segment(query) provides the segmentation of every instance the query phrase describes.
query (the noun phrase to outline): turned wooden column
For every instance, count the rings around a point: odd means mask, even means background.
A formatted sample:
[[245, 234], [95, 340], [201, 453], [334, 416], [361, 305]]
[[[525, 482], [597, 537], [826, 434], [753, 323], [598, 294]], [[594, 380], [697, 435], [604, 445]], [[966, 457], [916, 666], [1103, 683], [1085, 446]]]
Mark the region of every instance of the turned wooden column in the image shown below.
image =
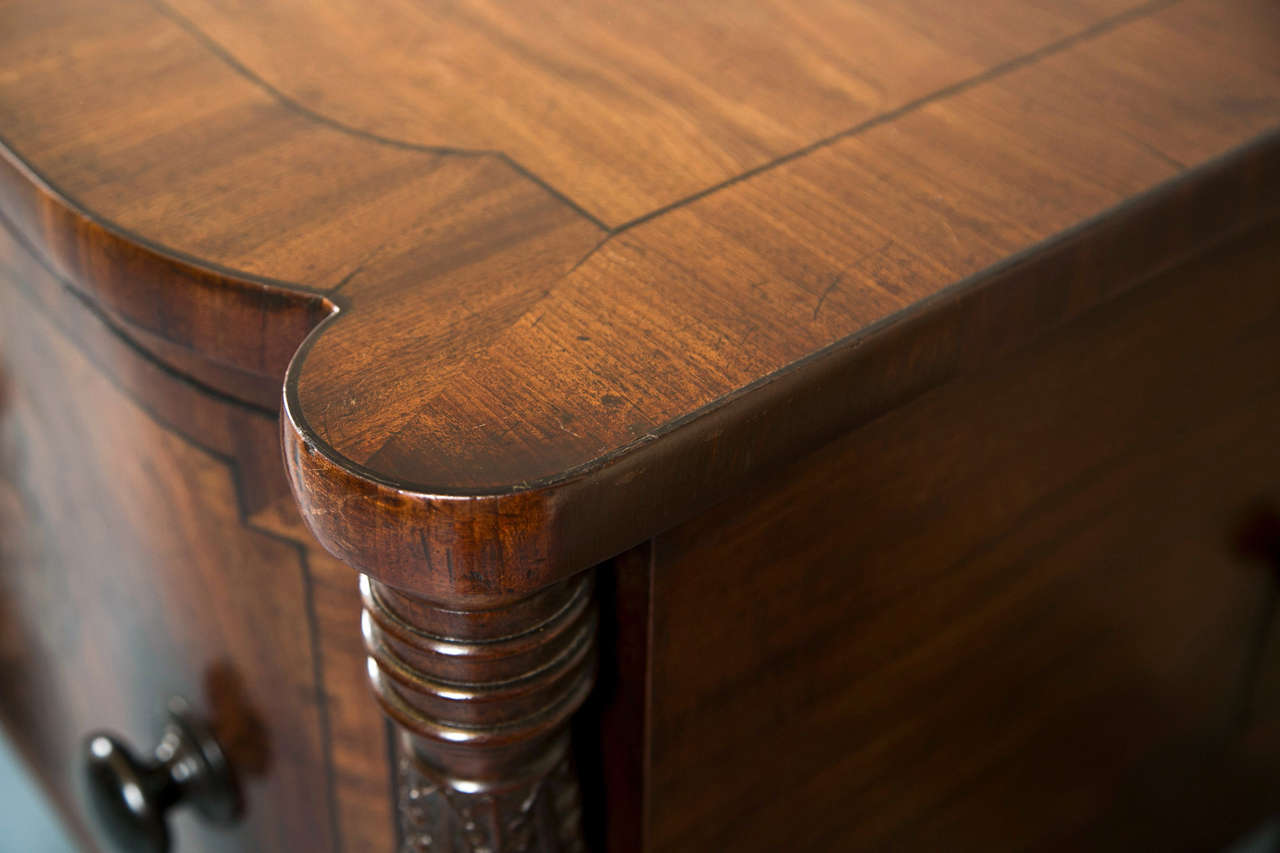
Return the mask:
[[305, 345], [291, 367], [282, 412], [282, 437], [286, 470], [303, 519], [325, 549], [360, 573], [361, 629], [373, 694], [395, 727], [396, 810], [404, 852], [445, 851], [452, 853], [570, 853], [584, 849], [579, 786], [571, 759], [569, 723], [593, 687], [597, 662], [593, 567], [621, 548], [604, 536], [590, 548], [563, 549], [564, 533], [585, 525], [605, 530], [591, 514], [563, 515], [559, 489], [528, 488], [472, 496], [389, 479], [341, 455], [316, 434], [301, 413], [295, 374], [309, 350]]
[[592, 597], [592, 578], [589, 571], [503, 606], [480, 610], [453, 610], [361, 576], [362, 629], [368, 653], [368, 672], [377, 699], [397, 727], [398, 814], [406, 853], [444, 850], [504, 853], [582, 850], [580, 797], [570, 755], [568, 720], [590, 691], [594, 675], [596, 613]]

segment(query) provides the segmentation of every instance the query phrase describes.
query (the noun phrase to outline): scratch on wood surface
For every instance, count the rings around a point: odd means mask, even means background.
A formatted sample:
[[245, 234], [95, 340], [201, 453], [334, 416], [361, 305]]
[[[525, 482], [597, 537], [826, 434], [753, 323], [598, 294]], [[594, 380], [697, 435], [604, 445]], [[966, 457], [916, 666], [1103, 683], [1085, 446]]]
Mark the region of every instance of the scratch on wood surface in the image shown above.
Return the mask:
[[844, 274], [842, 271], [836, 275], [820, 296], [813, 311], [812, 319], [817, 320], [820, 311], [829, 295], [842, 281]]

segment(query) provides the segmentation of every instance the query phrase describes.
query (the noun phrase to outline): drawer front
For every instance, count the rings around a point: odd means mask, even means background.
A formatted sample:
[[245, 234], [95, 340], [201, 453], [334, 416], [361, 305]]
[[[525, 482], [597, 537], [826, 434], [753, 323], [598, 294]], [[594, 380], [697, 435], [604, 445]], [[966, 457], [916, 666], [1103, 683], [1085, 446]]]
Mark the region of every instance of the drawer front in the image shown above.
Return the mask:
[[212, 728], [231, 760], [246, 802], [243, 816], [229, 829], [214, 829], [183, 808], [171, 820], [176, 850], [334, 850], [342, 836], [349, 846], [387, 850], [392, 843], [384, 729], [362, 682], [355, 575], [280, 532], [292, 508], [280, 463], [276, 414], [212, 393], [170, 371], [122, 337], [51, 276], [8, 231], [0, 230], [0, 642], [0, 719], [87, 844], [100, 836], [85, 806], [82, 741], [91, 730], [110, 730], [145, 755], [156, 745], [168, 697], [181, 695]]

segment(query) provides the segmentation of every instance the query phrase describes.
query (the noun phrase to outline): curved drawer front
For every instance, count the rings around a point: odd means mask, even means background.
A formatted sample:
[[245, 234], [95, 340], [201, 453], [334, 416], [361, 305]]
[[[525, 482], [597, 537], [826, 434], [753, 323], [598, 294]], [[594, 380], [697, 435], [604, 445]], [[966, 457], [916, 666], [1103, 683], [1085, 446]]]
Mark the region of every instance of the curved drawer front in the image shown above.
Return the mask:
[[[336, 850], [338, 833], [382, 848], [390, 844], [383, 731], [365, 691], [342, 687], [361, 678], [359, 640], [351, 611], [341, 627], [326, 633], [327, 596], [354, 600], [355, 577], [264, 525], [292, 509], [280, 464], [275, 415], [207, 391], [144, 356], [71, 295], [7, 230], [0, 229], [0, 622], [0, 715], [12, 736], [83, 835], [96, 837], [79, 789], [81, 739], [103, 727], [144, 748], [157, 742], [168, 696], [183, 695], [211, 725], [230, 757], [246, 796], [247, 811], [231, 829], [209, 829], [187, 809], [172, 821], [177, 850]], [[356, 729], [368, 771], [337, 785], [365, 791], [360, 820], [337, 820], [331, 734]]]

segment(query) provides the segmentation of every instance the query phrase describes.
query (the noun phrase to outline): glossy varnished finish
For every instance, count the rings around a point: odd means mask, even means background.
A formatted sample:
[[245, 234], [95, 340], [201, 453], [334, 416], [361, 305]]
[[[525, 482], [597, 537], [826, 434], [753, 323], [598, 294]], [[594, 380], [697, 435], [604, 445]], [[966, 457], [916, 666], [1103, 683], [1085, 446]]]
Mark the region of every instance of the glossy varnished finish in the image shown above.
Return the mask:
[[972, 376], [956, 380], [889, 412], [742, 496], [653, 542], [650, 849], [664, 851], [814, 849], [867, 850], [1212, 850], [1272, 813], [1280, 799], [1280, 755], [1274, 735], [1274, 660], [1259, 663], [1259, 637], [1274, 636], [1275, 567], [1236, 546], [1238, 531], [1260, 507], [1280, 508], [1280, 455], [1274, 438], [1280, 404], [1279, 231], [1273, 222], [1157, 279]]
[[481, 611], [447, 609], [362, 577], [363, 632], [369, 657], [370, 677], [380, 704], [402, 731], [397, 740], [401, 830], [406, 851], [426, 853], [436, 849], [500, 851], [544, 850], [568, 853], [584, 850], [579, 787], [572, 770], [568, 721], [591, 689], [596, 663], [596, 616], [590, 572], [503, 607]]
[[[515, 848], [530, 830], [543, 846], [574, 849], [576, 807], [564, 744], [599, 657], [606, 669], [573, 732], [586, 778], [586, 836], [625, 850], [830, 841], [980, 843], [993, 837], [981, 817], [1025, 768], [986, 773], [1012, 749], [1056, 761], [1044, 738], [1079, 735], [1046, 705], [998, 738], [963, 714], [999, 716], [972, 692], [936, 706], [962, 714], [951, 731], [889, 689], [859, 718], [850, 697], [874, 642], [926, 649], [915, 607], [1007, 613], [1068, 689], [1100, 641], [1084, 638], [1114, 550], [1136, 567], [1117, 601], [1138, 611], [1157, 505], [1193, 527], [1215, 511], [1182, 508], [1181, 489], [1239, 492], [1272, 468], [1240, 409], [1272, 374], [1244, 366], [1274, 362], [1272, 337], [1198, 334], [1198, 318], [1239, 331], [1236, 297], [1266, 301], [1257, 267], [1243, 292], [1207, 287], [1206, 254], [1233, 269], [1268, 251], [1280, 196], [1280, 13], [1270, 0], [1099, 0], [944, 2], [538, 3], [519, 12], [488, 2], [25, 0], [0, 7], [0, 202], [7, 262], [5, 359], [25, 402], [10, 419], [19, 457], [46, 463], [5, 471], [18, 516], [58, 494], [63, 514], [6, 545], [7, 607], [39, 613], [48, 577], [76, 577], [79, 540], [59, 541], [53, 574], [28, 569], [41, 536], [110, 516], [110, 539], [137, 569], [103, 568], [63, 610], [75, 614], [110, 584], [154, 595], [166, 620], [206, 594], [226, 607], [102, 647], [111, 658], [172, 637], [182, 652], [144, 670], [156, 680], [192, 678], [215, 648], [255, 659], [246, 671], [267, 729], [288, 725], [289, 760], [260, 783], [284, 798], [279, 824], [241, 832], [278, 832], [300, 813], [327, 815], [300, 830], [319, 847], [386, 848], [396, 798], [404, 843], [420, 843], [421, 806], [449, 787], [484, 795]], [[1050, 823], [1085, 838], [1123, 838], [1127, 786], [1202, 754], [1229, 781], [1242, 761], [1268, 781], [1266, 713], [1215, 753], [1208, 736], [1237, 670], [1259, 672], [1258, 708], [1268, 707], [1264, 634], [1250, 603], [1267, 589], [1261, 570], [1208, 579], [1180, 559], [1164, 604], [1206, 636], [1203, 657], [1173, 655], [1150, 685], [1121, 653], [1097, 671], [1116, 725], [1144, 733], [1108, 763], [1084, 794], [1066, 760], [1058, 806], [1031, 798], [1011, 835], [1030, 838]], [[1018, 632], [980, 619], [950, 655], [921, 653], [925, 685], [949, 685], [970, 673], [1046, 700], [1017, 656], [975, 663], [983, 643]], [[868, 787], [913, 733], [947, 743], [963, 728], [973, 748], [937, 749], [975, 784], [943, 796], [949, 766], [907, 763], [859, 807], [778, 835], [806, 809]], [[955, 580], [955, 595], [838, 623], [862, 583], [896, 584], [904, 572]], [[35, 748], [111, 720], [38, 719], [25, 697], [5, 709]], [[1126, 348], [1129, 337], [1204, 368], [1179, 409], [1172, 380]], [[1176, 462], [1216, 452], [1215, 414], [1245, 443], [1237, 466], [1208, 471]], [[1150, 618], [1115, 633], [1117, 645], [1173, 643], [1168, 620]], [[42, 661], [31, 695], [64, 689], [80, 665]], [[470, 845], [466, 800], [450, 801], [436, 835]], [[1002, 402], [1031, 424], [982, 432], [973, 419]], [[1141, 725], [1162, 690], [1185, 704], [1167, 727]], [[136, 726], [143, 696], [98, 682], [84, 697], [110, 692]], [[361, 691], [367, 674], [396, 727], [388, 737]], [[1087, 536], [1062, 517], [1075, 500], [1098, 524]], [[1077, 431], [1024, 408], [1049, 397]], [[356, 630], [361, 607], [351, 567], [363, 574], [367, 665]], [[95, 375], [69, 368], [74, 340], [99, 364]], [[1016, 458], [1021, 440], [1045, 442], [1044, 466]], [[862, 574], [836, 571], [852, 547], [867, 551]], [[962, 556], [983, 541], [996, 556], [979, 571]], [[600, 563], [599, 602], [573, 597]], [[808, 454], [809, 473], [759, 485]], [[1220, 825], [1187, 811], [1187, 839]], [[1048, 499], [1052, 478], [1080, 483], [1079, 491]], [[933, 556], [902, 568], [894, 559], [915, 547]], [[1063, 621], [1034, 621], [1060, 595]], [[1043, 376], [1013, 362], [1027, 352], [1045, 363]], [[853, 720], [872, 734], [874, 749], [845, 731]], [[788, 690], [816, 707], [776, 705]], [[1021, 542], [1036, 556], [1000, 563]], [[936, 492], [921, 515], [912, 490]], [[1160, 791], [1179, 801], [1178, 771]], [[141, 483], [133, 503], [108, 499]]]
[[[524, 594], [635, 543], [734, 487], [733, 472], [709, 464], [708, 436], [708, 407], [722, 408], [769, 377], [811, 387], [819, 379], [789, 367], [817, 353], [848, 362], [858, 335], [953, 284], [1268, 132], [1277, 122], [1276, 11], [1270, 2], [1189, 0], [1107, 7], [1078, 3], [976, 11], [948, 29], [949, 14], [921, 3], [864, 9], [863, 25], [835, 7], [805, 6], [774, 37], [780, 51], [785, 32], [845, 33], [849, 55], [873, 56], [882, 32], [910, 32], [887, 61], [858, 70], [883, 102], [849, 89], [843, 128], [797, 121], [814, 135], [783, 151], [761, 126], [741, 137], [775, 158], [746, 157], [737, 171], [689, 165], [697, 178], [681, 202], [648, 178], [653, 204], [623, 218], [586, 215], [588, 193], [548, 181], [512, 145], [513, 150], [374, 127], [331, 105], [365, 91], [363, 115], [397, 115], [383, 105], [401, 85], [339, 86], [311, 62], [259, 61], [262, 43], [280, 44], [344, 18], [337, 3], [319, 12], [288, 8], [230, 18], [200, 5], [64, 3], [6, 7], [6, 75], [0, 103], [8, 145], [49, 187], [17, 172], [7, 179], [6, 213], [67, 275], [128, 321], [248, 371], [281, 366], [305, 329], [335, 305], [345, 307], [293, 363], [289, 428], [305, 512], [324, 544], [364, 572], [438, 596]], [[405, 34], [427, 21], [399, 8], [361, 18], [360, 31], [387, 35], [375, 65], [389, 67]], [[716, 58], [690, 54], [670, 66], [700, 69], [712, 92], [750, 91]], [[759, 429], [739, 476], [793, 455], [812, 437], [774, 447]], [[655, 148], [623, 139], [595, 150], [594, 163], [649, 160]], [[432, 101], [462, 133], [475, 99], [459, 87]], [[1196, 234], [1249, 218], [1266, 199], [1238, 198]], [[478, 567], [471, 585], [440, 578], [446, 554]], [[705, 149], [659, 130], [676, 161], [695, 165]], [[68, 40], [84, 47], [72, 61], [46, 62]], [[793, 98], [841, 87], [848, 68]], [[1259, 169], [1275, 160], [1269, 140], [1252, 149]], [[651, 484], [663, 502], [637, 500], [633, 483]], [[694, 126], [710, 135], [716, 110], [699, 110]], [[1203, 202], [1174, 193], [1163, 202], [1193, 210]], [[492, 37], [486, 15], [457, 13]], [[1081, 293], [1066, 307], [1078, 308], [1106, 294]], [[757, 417], [745, 401], [731, 423]], [[760, 21], [778, 21], [780, 12], [760, 6]], [[1052, 316], [1020, 323], [1028, 335]], [[149, 105], [140, 123], [130, 97]], [[560, 148], [548, 132], [536, 150]]]
[[[293, 365], [288, 413], [295, 430], [289, 455], [307, 509], [329, 507], [339, 496], [363, 490], [370, 498], [343, 513], [309, 513], [323, 543], [355, 565], [403, 584], [428, 584], [453, 552], [486, 567], [478, 594], [503, 595], [531, 574], [536, 585], [606, 557], [730, 489], [763, 466], [811, 446], [812, 435], [770, 442], [784, 419], [763, 407], [767, 385], [815, 388], [820, 368], [802, 358], [847, 365], [859, 361], [858, 347], [883, 320], [1183, 171], [1177, 165], [1225, 153], [1234, 143], [1213, 133], [1257, 121], [1234, 145], [1272, 128], [1280, 115], [1261, 42], [1258, 62], [1236, 78], [1211, 51], [1197, 67], [1193, 48], [1207, 5], [1156, 9], [1012, 68], [609, 236], [485, 344], [405, 359], [395, 337], [384, 350], [376, 316], [358, 310], [321, 332]], [[1274, 183], [1272, 143], [1251, 152], [1238, 195], [1218, 208], [1199, 192], [1223, 192], [1222, 182], [1168, 195], [1157, 207], [1181, 217], [1212, 206], [1223, 214], [1190, 229], [1192, 239], [1248, 219], [1275, 199], [1257, 191]], [[1033, 334], [1108, 292], [1058, 290], [1039, 315], [1009, 324], [1004, 334]], [[1163, 79], [1145, 91], [1129, 71], [1135, 55], [1155, 58], [1175, 49], [1190, 79], [1176, 86]], [[1212, 120], [1186, 105], [1198, 99], [1210, 112], [1237, 83], [1251, 108]], [[1100, 110], [1089, 86], [1143, 102], [1143, 110]], [[1141, 260], [1158, 266], [1188, 247], [1162, 235]], [[724, 422], [751, 425], [738, 441], [721, 441], [712, 412], [729, 407]], [[889, 362], [897, 386], [919, 381], [909, 354]], [[1089, 256], [1126, 218], [1114, 214], [1080, 249]], [[821, 429], [838, 432], [842, 410], [829, 404]], [[438, 526], [443, 535], [410, 545], [409, 531]], [[1053, 268], [1029, 262], [1021, 272], [1036, 284]], [[1259, 23], [1242, 15], [1246, 52]], [[362, 356], [380, 359], [376, 377], [361, 371]], [[1120, 278], [1091, 282], [1091, 288], [1125, 287]], [[942, 342], [966, 332], [955, 317]], [[373, 525], [381, 531], [375, 543], [363, 534]], [[1170, 134], [1190, 121], [1195, 133]], [[484, 498], [459, 505], [458, 494]]]
[[422, 146], [473, 152], [501, 152], [581, 205], [585, 214], [616, 227], [873, 117], [1138, 6], [1123, 0], [1045, 4], [1037, 8], [1002, 0], [965, 12], [934, 2], [839, 2], [716, 4], [581, 2], [528, 4], [517, 11], [486, 2], [387, 4], [375, 18], [359, 2], [328, 2], [320, 12], [300, 1], [237, 8], [198, 0], [170, 4], [172, 13], [223, 47], [294, 103], [353, 129]]
[[[79, 351], [25, 293], [26, 285], [56, 296], [60, 289], [2, 234], [5, 264], [0, 317], [5, 390], [3, 420], [4, 663], [2, 709], [5, 725], [70, 815], [85, 815], [73, 786], [80, 775], [80, 741], [93, 729], [115, 729], [137, 745], [154, 743], [169, 695], [183, 695], [223, 730], [252, 806], [234, 830], [218, 832], [187, 818], [174, 824], [180, 849], [276, 848], [301, 838], [313, 849], [333, 849], [330, 826], [313, 818], [328, 811], [324, 785], [326, 747], [320, 714], [306, 607], [305, 570], [298, 547], [242, 526], [233, 467], [222, 453], [193, 443], [127, 395], [92, 362], [117, 356], [118, 371], [127, 375], [134, 352]], [[74, 302], [60, 304], [59, 323], [87, 310]], [[202, 415], [222, 414], [234, 425], [238, 415], [207, 402]], [[155, 387], [174, 378], [152, 377], [152, 390], [181, 395], [185, 389]], [[210, 419], [206, 441], [219, 441], [220, 424]]]
[[316, 850], [388, 848], [393, 844], [386, 739], [376, 710], [365, 697], [365, 666], [351, 605], [357, 590], [352, 573], [313, 546], [289, 497], [278, 450], [275, 414], [228, 400], [149, 357], [52, 274], [7, 230], [0, 230], [0, 375], [4, 376], [0, 430], [3, 440], [2, 589], [4, 688], [0, 711], [8, 732], [89, 845], [96, 836], [79, 782], [81, 738], [96, 729], [109, 728], [141, 747], [155, 742], [169, 696], [183, 695], [201, 717], [209, 719], [243, 785], [246, 813], [231, 829], [209, 827], [186, 815], [174, 823], [177, 850], [275, 849], [301, 842]]

